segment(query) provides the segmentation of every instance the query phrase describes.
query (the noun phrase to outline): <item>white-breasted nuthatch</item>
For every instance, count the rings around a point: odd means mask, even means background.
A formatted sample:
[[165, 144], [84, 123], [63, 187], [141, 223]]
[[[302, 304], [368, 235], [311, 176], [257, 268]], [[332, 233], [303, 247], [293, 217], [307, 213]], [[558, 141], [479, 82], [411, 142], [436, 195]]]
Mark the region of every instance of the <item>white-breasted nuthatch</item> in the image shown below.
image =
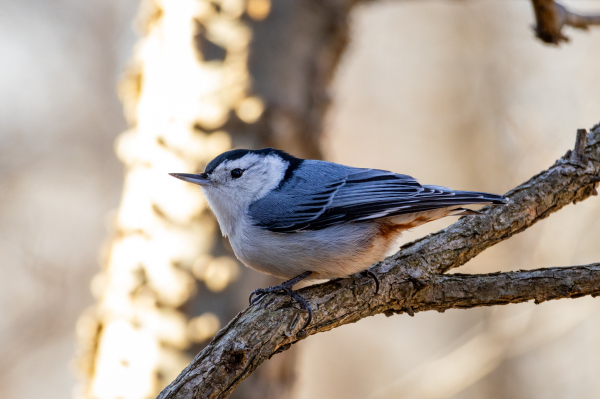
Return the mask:
[[460, 207], [469, 204], [506, 204], [509, 200], [504, 196], [479, 192], [455, 191], [441, 186], [421, 185], [413, 177], [382, 170], [356, 168], [324, 161], [299, 159], [279, 150], [268, 148], [260, 150], [231, 150], [218, 156], [208, 164], [204, 172], [199, 174], [172, 173], [171, 175], [184, 181], [200, 185], [219, 223], [223, 235], [228, 237], [235, 254], [242, 263], [255, 270], [289, 280], [277, 286], [255, 290], [256, 300], [266, 293], [282, 291], [296, 299], [309, 314], [308, 325], [313, 314], [309, 304], [292, 289], [293, 285], [304, 279], [327, 279], [345, 277], [365, 270], [372, 264], [383, 259], [392, 250], [403, 231], [446, 216], [457, 215], [475, 215], [479, 213]]

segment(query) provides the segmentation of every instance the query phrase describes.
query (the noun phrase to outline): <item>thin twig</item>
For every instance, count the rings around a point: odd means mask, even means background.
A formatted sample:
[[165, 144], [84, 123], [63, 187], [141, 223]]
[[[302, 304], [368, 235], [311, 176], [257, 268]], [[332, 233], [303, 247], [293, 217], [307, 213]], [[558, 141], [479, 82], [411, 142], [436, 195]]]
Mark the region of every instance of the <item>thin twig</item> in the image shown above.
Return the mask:
[[600, 25], [600, 14], [583, 15], [569, 10], [562, 5], [551, 0], [532, 0], [536, 21], [534, 28], [537, 37], [546, 43], [553, 44], [558, 44], [561, 42], [568, 42], [569, 38], [562, 33], [563, 26], [570, 26], [577, 29], [587, 30], [589, 26], [596, 25]]

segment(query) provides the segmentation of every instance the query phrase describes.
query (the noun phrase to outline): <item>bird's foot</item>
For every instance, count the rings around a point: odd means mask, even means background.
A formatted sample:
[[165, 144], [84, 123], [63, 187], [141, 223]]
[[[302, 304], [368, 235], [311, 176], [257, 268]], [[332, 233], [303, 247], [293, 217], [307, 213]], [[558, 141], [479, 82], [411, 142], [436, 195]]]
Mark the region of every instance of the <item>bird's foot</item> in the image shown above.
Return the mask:
[[364, 271], [360, 273], [363, 277], [370, 277], [374, 280], [375, 284], [375, 295], [377, 295], [379, 291], [380, 286], [380, 282], [377, 275], [373, 272], [372, 271], [367, 269], [367, 270]]
[[[293, 278], [282, 283], [282, 284], [266, 288], [260, 288], [255, 290], [250, 294], [249, 299], [250, 305], [254, 304], [265, 295], [269, 293], [282, 293], [289, 296], [297, 301], [301, 305], [302, 309], [308, 311], [308, 318], [301, 330], [305, 329], [310, 323], [312, 319], [312, 309], [309, 303], [295, 291], [292, 290], [292, 287], [299, 282], [309, 277], [313, 272], [307, 271]], [[254, 294], [257, 296], [253, 298]]]

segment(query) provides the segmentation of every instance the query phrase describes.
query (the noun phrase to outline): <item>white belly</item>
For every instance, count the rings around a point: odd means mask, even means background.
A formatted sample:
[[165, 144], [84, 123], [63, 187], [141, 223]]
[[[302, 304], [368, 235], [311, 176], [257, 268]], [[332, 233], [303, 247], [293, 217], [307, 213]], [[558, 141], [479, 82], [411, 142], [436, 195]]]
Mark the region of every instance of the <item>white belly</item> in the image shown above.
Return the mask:
[[237, 257], [246, 265], [258, 271], [287, 279], [292, 278], [306, 271], [312, 271], [315, 279], [344, 277], [365, 270], [372, 264], [385, 258], [393, 247], [401, 231], [382, 239], [380, 231], [380, 223], [352, 223], [314, 231], [302, 231], [294, 233], [276, 233], [261, 229], [255, 226], [236, 226], [235, 232], [230, 237], [230, 241]]

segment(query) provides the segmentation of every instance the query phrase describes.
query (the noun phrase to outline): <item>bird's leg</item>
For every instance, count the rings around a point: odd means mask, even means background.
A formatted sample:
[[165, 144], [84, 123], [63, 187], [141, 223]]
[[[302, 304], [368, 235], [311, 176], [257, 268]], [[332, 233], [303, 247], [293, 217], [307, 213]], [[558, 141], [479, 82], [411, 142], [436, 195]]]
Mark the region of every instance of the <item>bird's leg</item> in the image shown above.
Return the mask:
[[[291, 289], [296, 284], [312, 275], [312, 271], [307, 271], [299, 275], [278, 285], [262, 289], [262, 287], [251, 292], [249, 299], [250, 305], [252, 305], [266, 294], [281, 292], [293, 298], [301, 305], [302, 309], [308, 311], [309, 315], [308, 319], [302, 329], [306, 328], [310, 323], [312, 319], [312, 309], [308, 302], [296, 292]], [[252, 297], [256, 295], [254, 299]]]
[[379, 293], [378, 292], [380, 287], [380, 282], [376, 274], [371, 271], [371, 270], [368, 269], [360, 273], [363, 277], [372, 277], [375, 282], [375, 295]]
[[311, 307], [309, 303], [301, 296], [296, 292], [288, 288], [284, 290], [285, 293], [294, 299], [301, 305], [302, 309], [307, 311], [308, 313], [308, 318], [307, 320], [301, 329], [302, 330], [304, 330], [310, 323], [312, 319], [313, 312]]
[[[265, 295], [269, 293], [283, 292], [287, 294], [288, 293], [285, 291], [291, 290], [292, 287], [299, 282], [309, 277], [313, 272], [308, 271], [301, 274], [278, 285], [266, 288], [258, 288], [251, 292], [249, 299], [250, 305], [254, 304], [258, 300]], [[256, 294], [256, 298], [251, 298]], [[293, 295], [288, 294], [289, 296]]]

